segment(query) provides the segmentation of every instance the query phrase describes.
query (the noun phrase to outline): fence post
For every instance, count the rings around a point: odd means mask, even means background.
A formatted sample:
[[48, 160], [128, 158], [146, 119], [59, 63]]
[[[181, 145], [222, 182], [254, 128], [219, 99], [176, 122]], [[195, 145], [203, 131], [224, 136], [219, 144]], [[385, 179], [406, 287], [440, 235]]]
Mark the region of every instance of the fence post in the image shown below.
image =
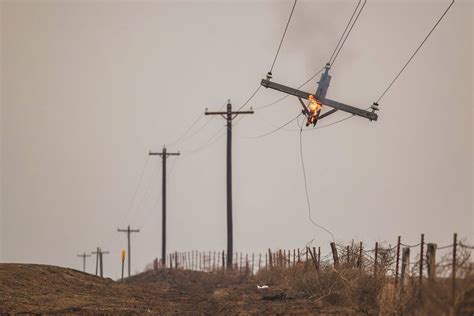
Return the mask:
[[297, 250], [293, 249], [293, 267], [297, 266], [296, 265], [296, 251]]
[[178, 254], [176, 250], [175, 252], [175, 269], [178, 269], [178, 264], [179, 266], [178, 261]]
[[253, 277], [254, 273], [254, 253], [252, 253], [252, 265], [251, 274]]
[[308, 246], [307, 251], [308, 252], [309, 252], [313, 263], [317, 272], [319, 273], [319, 271], [318, 264], [317, 264], [315, 254], [312, 253], [310, 248]]
[[419, 274], [419, 283], [420, 287], [422, 285], [423, 269], [424, 248], [424, 234], [421, 234], [420, 251], [420, 257]]
[[330, 243], [330, 244], [332, 252], [334, 264], [334, 266], [336, 269], [339, 265], [339, 260], [337, 250], [336, 244], [333, 242]]
[[226, 267], [225, 262], [225, 252], [223, 249], [222, 254], [222, 270], [225, 272], [228, 267]]
[[261, 253], [259, 253], [259, 260], [258, 267], [258, 271], [260, 271], [261, 267]]
[[247, 277], [249, 273], [249, 267], [248, 254], [246, 253], [245, 260], [246, 262], [245, 267], [245, 271]]
[[283, 267], [286, 267], [287, 261], [286, 250], [284, 250], [283, 253], [283, 259], [282, 257], [283, 261]]
[[453, 248], [452, 267], [452, 300], [453, 308], [456, 302], [456, 274], [457, 264], [456, 260], [457, 242], [457, 233], [454, 233], [453, 238]]
[[362, 258], [363, 252], [363, 244], [361, 241], [359, 244], [359, 252], [358, 261], [357, 265], [359, 269], [362, 269], [362, 260], [363, 256]]
[[375, 245], [375, 252], [374, 269], [374, 275], [378, 274], [377, 273], [378, 256], [378, 242], [376, 242]]
[[300, 252], [300, 248], [298, 248], [297, 251], [298, 259], [298, 263], [301, 262]]
[[318, 272], [321, 266], [321, 251], [319, 245], [318, 248]]
[[402, 251], [402, 265], [401, 269], [400, 286], [400, 293], [402, 293], [404, 289], [405, 280], [408, 276], [409, 272], [410, 250], [410, 248], [408, 247], [404, 247]]
[[350, 253], [350, 247], [348, 246], [346, 246], [347, 258], [347, 263], [349, 267], [350, 265], [350, 256], [349, 251]]
[[434, 281], [436, 277], [436, 251], [437, 245], [433, 243], [428, 243], [427, 246], [426, 256], [427, 264], [427, 269], [429, 281]]
[[273, 265], [272, 254], [270, 247], [268, 250], [269, 264], [270, 269], [272, 269]]
[[398, 236], [397, 245], [396, 260], [395, 277], [395, 288], [396, 288], [398, 284], [399, 266], [400, 254], [401, 236]]

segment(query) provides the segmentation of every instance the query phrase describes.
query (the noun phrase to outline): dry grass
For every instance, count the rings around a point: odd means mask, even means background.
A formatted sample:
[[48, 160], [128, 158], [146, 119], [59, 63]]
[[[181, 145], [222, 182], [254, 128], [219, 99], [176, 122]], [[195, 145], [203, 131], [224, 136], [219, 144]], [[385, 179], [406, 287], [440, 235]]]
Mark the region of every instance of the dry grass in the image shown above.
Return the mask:
[[424, 277], [420, 286], [418, 273], [419, 261], [412, 264], [413, 268], [409, 276], [405, 281], [402, 289], [399, 283], [396, 287], [394, 274], [395, 262], [392, 249], [381, 249], [378, 254], [378, 263], [375, 269], [373, 262], [373, 256], [368, 252], [364, 253], [361, 266], [357, 260], [359, 252], [358, 247], [339, 247], [341, 262], [336, 268], [332, 261], [320, 262], [319, 273], [311, 259], [293, 264], [279, 260], [272, 268], [260, 270], [256, 276], [259, 282], [281, 287], [291, 296], [308, 299], [314, 302], [319, 302], [323, 305], [330, 305], [347, 308], [355, 312], [364, 314], [395, 315], [474, 315], [474, 265], [469, 262], [470, 253], [461, 249], [458, 254], [458, 259], [455, 298], [452, 297], [451, 253], [437, 263], [437, 277], [430, 280]]

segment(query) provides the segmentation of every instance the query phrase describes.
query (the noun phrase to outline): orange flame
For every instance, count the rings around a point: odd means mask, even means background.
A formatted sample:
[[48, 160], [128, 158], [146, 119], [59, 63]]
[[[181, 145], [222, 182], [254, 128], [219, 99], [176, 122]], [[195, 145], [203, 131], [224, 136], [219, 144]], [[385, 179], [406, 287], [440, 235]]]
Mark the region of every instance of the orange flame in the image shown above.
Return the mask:
[[322, 104], [316, 100], [316, 99], [313, 95], [309, 95], [308, 100], [309, 98], [310, 103], [308, 106], [308, 110], [310, 111], [310, 115], [308, 118], [308, 125], [311, 124], [313, 124], [316, 120], [317, 115], [318, 113], [322, 108]]

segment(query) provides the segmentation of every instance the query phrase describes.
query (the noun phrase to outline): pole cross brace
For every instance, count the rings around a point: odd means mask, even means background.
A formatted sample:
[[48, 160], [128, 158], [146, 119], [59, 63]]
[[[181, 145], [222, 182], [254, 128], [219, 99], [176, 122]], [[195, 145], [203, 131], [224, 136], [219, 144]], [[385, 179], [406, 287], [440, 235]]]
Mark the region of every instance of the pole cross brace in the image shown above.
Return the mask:
[[[333, 109], [342, 111], [365, 118], [371, 121], [375, 121], [378, 119], [378, 115], [376, 113], [355, 107], [326, 98], [322, 98], [317, 100], [324, 105], [334, 108]], [[310, 95], [312, 94], [296, 89], [276, 83], [270, 81], [265, 79], [262, 79], [260, 84], [266, 88], [270, 88], [291, 95], [295, 96], [299, 98], [308, 100]], [[326, 115], [322, 114], [320, 118], [324, 116], [328, 116], [330, 114]], [[336, 111], [332, 111], [331, 114], [335, 112]]]

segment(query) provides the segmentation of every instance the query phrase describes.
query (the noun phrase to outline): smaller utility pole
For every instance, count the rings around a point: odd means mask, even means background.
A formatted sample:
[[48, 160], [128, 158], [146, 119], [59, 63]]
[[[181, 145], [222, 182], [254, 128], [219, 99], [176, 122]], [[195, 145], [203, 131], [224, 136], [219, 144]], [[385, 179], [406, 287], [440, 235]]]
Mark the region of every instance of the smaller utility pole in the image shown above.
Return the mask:
[[162, 157], [162, 259], [161, 259], [163, 267], [166, 267], [166, 163], [168, 156], [179, 156], [180, 154], [178, 151], [177, 153], [167, 152], [166, 146], [163, 146], [162, 152], [154, 152], [150, 151], [148, 155], [157, 155]]
[[140, 232], [140, 230], [138, 229], [132, 229], [131, 230], [130, 225], [128, 225], [127, 229], [119, 229], [116, 231], [121, 232], [125, 232], [127, 233], [127, 237], [128, 255], [128, 277], [130, 277], [131, 273], [131, 249], [130, 238], [130, 234], [136, 232]]
[[83, 272], [87, 271], [86, 270], [86, 259], [87, 257], [91, 257], [91, 255], [87, 255], [85, 252], [82, 254], [77, 255], [78, 257], [82, 257], [83, 259]]
[[100, 247], [97, 247], [97, 251], [93, 252], [92, 253], [92, 254], [96, 254], [96, 272], [95, 274], [97, 277], [99, 268], [100, 265], [100, 277], [103, 277], [103, 254], [109, 254], [109, 251], [102, 251]]
[[100, 249], [98, 246], [97, 249], [95, 252], [91, 252], [91, 253], [96, 255], [96, 267], [95, 274], [97, 277], [98, 273], [99, 259]]
[[100, 277], [103, 278], [103, 255], [105, 254], [109, 254], [109, 251], [102, 251], [101, 249], [100, 256]]

